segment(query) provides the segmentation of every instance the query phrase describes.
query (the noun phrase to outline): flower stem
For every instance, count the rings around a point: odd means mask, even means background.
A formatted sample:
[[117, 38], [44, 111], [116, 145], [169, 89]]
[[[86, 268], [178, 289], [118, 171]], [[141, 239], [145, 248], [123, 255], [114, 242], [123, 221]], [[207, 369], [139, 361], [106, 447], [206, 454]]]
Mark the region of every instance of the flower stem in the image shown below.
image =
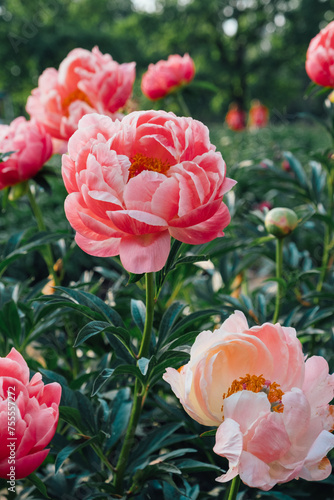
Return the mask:
[[231, 483], [230, 487], [227, 491], [225, 495], [225, 500], [236, 500], [240, 484], [240, 476], [238, 475], [235, 477], [234, 477]]
[[[41, 211], [38, 204], [37, 204], [35, 196], [31, 188], [30, 184], [28, 184], [27, 194], [31, 207], [33, 213], [35, 217], [39, 231], [46, 231], [46, 228]], [[53, 278], [55, 285], [59, 285], [59, 279], [56, 272], [54, 268], [54, 261], [51, 246], [48, 244], [46, 244], [44, 249], [41, 252], [49, 271], [49, 275]]]
[[281, 278], [282, 280], [283, 257], [283, 238], [276, 238], [276, 268], [277, 288], [275, 307], [275, 310], [273, 320], [274, 325], [278, 321], [279, 315], [280, 306], [280, 302], [282, 291]]
[[180, 107], [181, 110], [184, 116], [189, 117], [191, 116], [190, 110], [189, 109], [182, 94], [181, 90], [177, 90], [179, 91], [176, 91], [176, 98]]
[[[135, 383], [133, 405], [127, 430], [119, 457], [117, 462], [114, 483], [117, 492], [122, 492], [125, 472], [130, 452], [134, 442], [136, 428], [140, 417], [146, 390], [142, 383], [137, 379]], [[155, 291], [154, 282], [154, 273], [146, 273], [145, 277], [146, 285], [146, 315], [143, 335], [139, 351], [138, 358], [145, 357], [148, 355], [153, 323], [154, 305], [154, 295]]]
[[[322, 288], [326, 275], [330, 253], [331, 237], [332, 232], [330, 224], [326, 224], [324, 235], [323, 252], [322, 260], [321, 271], [318, 283], [316, 289], [317, 292], [321, 292]], [[329, 210], [329, 216], [331, 220], [333, 220], [334, 210], [334, 200], [333, 196], [334, 180], [334, 169], [329, 176], [328, 188]]]

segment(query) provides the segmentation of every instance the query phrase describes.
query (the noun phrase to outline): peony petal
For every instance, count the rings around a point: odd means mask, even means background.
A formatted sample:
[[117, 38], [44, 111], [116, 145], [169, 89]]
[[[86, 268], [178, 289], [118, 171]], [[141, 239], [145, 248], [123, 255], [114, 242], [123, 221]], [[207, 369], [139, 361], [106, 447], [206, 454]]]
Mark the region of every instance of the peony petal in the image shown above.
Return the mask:
[[192, 227], [187, 227], [183, 228], [174, 226], [176, 221], [170, 222], [170, 232], [171, 236], [180, 241], [190, 244], [201, 244], [206, 243], [224, 235], [223, 230], [230, 222], [230, 215], [228, 209], [224, 203], [221, 203], [221, 206], [212, 217], [199, 224], [192, 225]]
[[125, 269], [132, 273], [139, 274], [149, 272], [158, 272], [165, 264], [169, 255], [170, 245], [170, 236], [167, 230], [152, 234], [136, 235], [123, 238], [120, 243], [120, 255], [121, 261]]
[[215, 445], [213, 451], [217, 454], [228, 459], [230, 468], [234, 468], [238, 465], [243, 448], [243, 435], [241, 431], [238, 423], [234, 420], [230, 418], [225, 418], [224, 422], [217, 429]]
[[85, 252], [90, 255], [101, 257], [110, 257], [114, 256], [119, 255], [120, 249], [120, 238], [109, 238], [102, 240], [98, 240], [96, 241], [85, 237], [78, 233], [75, 235], [75, 240], [78, 246]]

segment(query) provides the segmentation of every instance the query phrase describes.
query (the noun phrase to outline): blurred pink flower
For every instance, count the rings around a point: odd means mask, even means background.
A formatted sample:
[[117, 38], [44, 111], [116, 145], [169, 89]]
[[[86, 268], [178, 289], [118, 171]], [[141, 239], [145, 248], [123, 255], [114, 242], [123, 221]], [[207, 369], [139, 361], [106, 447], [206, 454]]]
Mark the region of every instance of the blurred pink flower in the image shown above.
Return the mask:
[[73, 49], [61, 63], [58, 71], [54, 68], [48, 68], [40, 75], [38, 88], [34, 89], [27, 102], [27, 112], [33, 117], [45, 125], [46, 129], [54, 138], [67, 140], [77, 128], [79, 119], [85, 114], [95, 112], [106, 114], [114, 119], [123, 116], [118, 113], [125, 105], [131, 94], [135, 76], [135, 62], [119, 64], [108, 54], [102, 54], [96, 46], [90, 51], [80, 48]]
[[195, 74], [195, 66], [193, 61], [189, 54], [185, 54], [183, 57], [179, 55], [170, 55], [167, 61], [162, 60], [155, 64], [150, 64], [147, 71], [143, 76], [141, 86], [142, 91], [149, 99], [154, 100], [160, 99], [179, 87], [190, 83]]
[[202, 123], [190, 118], [181, 118], [163, 111], [132, 112], [121, 120], [113, 122], [109, 117], [95, 114], [87, 115], [80, 121], [78, 130], [69, 141], [69, 156], [64, 155], [62, 171], [66, 189], [70, 193], [65, 202], [65, 212], [70, 223], [77, 232], [75, 241], [86, 252], [92, 255], [104, 257], [119, 255], [125, 269], [136, 274], [158, 271], [164, 266], [169, 253], [171, 236], [185, 243], [196, 244], [204, 243], [223, 235], [223, 229], [231, 222], [227, 207], [222, 201], [223, 196], [236, 182], [226, 177], [226, 167], [221, 155], [210, 142], [208, 129]]
[[17, 479], [26, 477], [42, 464], [48, 454], [49, 449], [45, 449], [55, 434], [59, 413], [58, 408], [61, 396], [61, 386], [56, 382], [44, 385], [41, 374], [37, 372], [29, 382], [29, 368], [20, 353], [13, 348], [7, 356], [0, 359], [0, 477], [9, 480], [10, 473], [14, 471], [13, 476]]
[[231, 104], [225, 118], [225, 120], [229, 128], [234, 131], [240, 131], [245, 129], [246, 127], [246, 116], [245, 112], [241, 109], [239, 107], [236, 103], [231, 103]]
[[321, 86], [334, 88], [334, 21], [332, 21], [312, 39], [309, 45], [306, 56], [306, 71], [311, 80]]
[[254, 129], [266, 127], [268, 124], [269, 115], [269, 111], [267, 107], [264, 105], [258, 100], [254, 100], [249, 111], [249, 118], [248, 122], [250, 128]]
[[237, 311], [224, 322], [221, 327], [213, 332], [205, 331], [199, 334], [191, 350], [190, 361], [178, 370], [169, 367], [163, 377], [170, 385], [186, 411], [192, 418], [205, 425], [218, 427], [214, 452], [229, 459], [230, 469], [216, 480], [225, 483], [239, 474], [243, 482], [251, 487], [269, 490], [277, 483], [283, 483], [299, 477], [309, 480], [323, 480], [331, 473], [331, 465], [325, 454], [334, 447], [334, 436], [330, 433], [334, 425], [334, 408], [328, 404], [334, 396], [334, 375], [329, 375], [328, 363], [321, 356], [314, 356], [305, 361], [301, 345], [293, 328], [268, 323], [250, 328], [243, 313]]
[[35, 176], [52, 154], [52, 143], [50, 135], [46, 133], [44, 127], [34, 120], [27, 121], [24, 117], [18, 117], [9, 125], [0, 125], [0, 152], [3, 153], [14, 151], [14, 153], [6, 158], [0, 164], [0, 190], [27, 180]]

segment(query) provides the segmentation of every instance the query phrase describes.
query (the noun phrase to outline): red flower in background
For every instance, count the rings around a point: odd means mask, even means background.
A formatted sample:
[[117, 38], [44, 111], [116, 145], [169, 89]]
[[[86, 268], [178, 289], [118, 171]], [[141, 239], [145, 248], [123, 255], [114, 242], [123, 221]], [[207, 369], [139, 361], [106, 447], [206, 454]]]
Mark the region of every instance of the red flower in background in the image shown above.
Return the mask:
[[163, 60], [159, 61], [157, 64], [150, 64], [147, 72], [143, 76], [141, 86], [142, 91], [149, 99], [154, 100], [160, 99], [179, 87], [190, 83], [195, 74], [195, 66], [193, 61], [189, 54], [185, 54], [183, 57], [179, 55], [170, 55], [167, 61]]
[[56, 139], [68, 140], [77, 128], [79, 120], [85, 114], [96, 112], [106, 114], [114, 119], [123, 116], [118, 113], [124, 106], [132, 93], [132, 89], [135, 78], [135, 62], [119, 64], [108, 54], [102, 54], [96, 46], [90, 51], [80, 48], [73, 49], [60, 65], [58, 71], [54, 68], [48, 68], [40, 75], [38, 88], [34, 89], [27, 102], [27, 110], [29, 114], [43, 124], [48, 132]]
[[269, 111], [267, 107], [264, 105], [258, 100], [254, 100], [249, 111], [249, 127], [254, 129], [255, 128], [262, 128], [267, 126], [268, 122], [269, 115]]
[[66, 188], [69, 193], [65, 203], [66, 216], [76, 232], [76, 241], [80, 248], [89, 254], [104, 257], [120, 255], [124, 268], [130, 272], [138, 274], [157, 271], [163, 267], [169, 254], [171, 236], [180, 241], [191, 244], [202, 244], [224, 235], [223, 230], [230, 222], [230, 215], [222, 197], [236, 182], [226, 177], [226, 167], [221, 155], [210, 142], [208, 129], [201, 122], [162, 111], [132, 112], [120, 121], [112, 121], [109, 117], [95, 114], [87, 115], [80, 121], [78, 129], [69, 140], [69, 156], [63, 155], [62, 173]]
[[308, 48], [306, 56], [306, 71], [311, 80], [312, 80], [319, 85], [327, 87], [334, 87], [334, 21], [332, 21], [312, 39]]
[[0, 153], [15, 152], [9, 156], [4, 158], [4, 161], [0, 163], [0, 189], [15, 185], [34, 177], [52, 155], [52, 143], [50, 135], [46, 133], [44, 127], [39, 123], [34, 120], [27, 121], [24, 117], [18, 117], [9, 125], [0, 125]]
[[229, 128], [234, 131], [240, 131], [245, 129], [246, 125], [246, 115], [244, 111], [240, 109], [238, 105], [236, 103], [232, 103], [229, 107], [225, 120]]

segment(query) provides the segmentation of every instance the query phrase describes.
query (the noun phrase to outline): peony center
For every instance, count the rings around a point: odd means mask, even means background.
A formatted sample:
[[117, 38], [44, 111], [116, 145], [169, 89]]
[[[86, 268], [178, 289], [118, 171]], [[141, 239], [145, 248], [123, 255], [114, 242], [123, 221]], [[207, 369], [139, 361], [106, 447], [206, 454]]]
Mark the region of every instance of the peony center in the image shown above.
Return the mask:
[[169, 169], [171, 165], [167, 162], [163, 162], [161, 159], [157, 158], [147, 157], [139, 153], [130, 158], [131, 163], [131, 167], [129, 169], [129, 176], [128, 180], [136, 176], [145, 170], [154, 171], [166, 175], [166, 173]]
[[[240, 380], [235, 379], [232, 383], [227, 392], [223, 394], [223, 399], [228, 397], [237, 392], [244, 390], [248, 390], [256, 393], [263, 392], [267, 394], [267, 397], [271, 405], [271, 411], [282, 413], [285, 406], [282, 403], [282, 397], [285, 393], [280, 389], [280, 385], [275, 382], [271, 382], [265, 379], [262, 374], [259, 376], [247, 374], [245, 377], [240, 377]], [[222, 410], [223, 412], [223, 405]]]
[[86, 102], [89, 106], [93, 107], [89, 99], [85, 93], [79, 89], [77, 89], [72, 92], [66, 97], [64, 99], [62, 103], [62, 106], [65, 114], [68, 116], [69, 112], [69, 106], [75, 101], [81, 101]]

